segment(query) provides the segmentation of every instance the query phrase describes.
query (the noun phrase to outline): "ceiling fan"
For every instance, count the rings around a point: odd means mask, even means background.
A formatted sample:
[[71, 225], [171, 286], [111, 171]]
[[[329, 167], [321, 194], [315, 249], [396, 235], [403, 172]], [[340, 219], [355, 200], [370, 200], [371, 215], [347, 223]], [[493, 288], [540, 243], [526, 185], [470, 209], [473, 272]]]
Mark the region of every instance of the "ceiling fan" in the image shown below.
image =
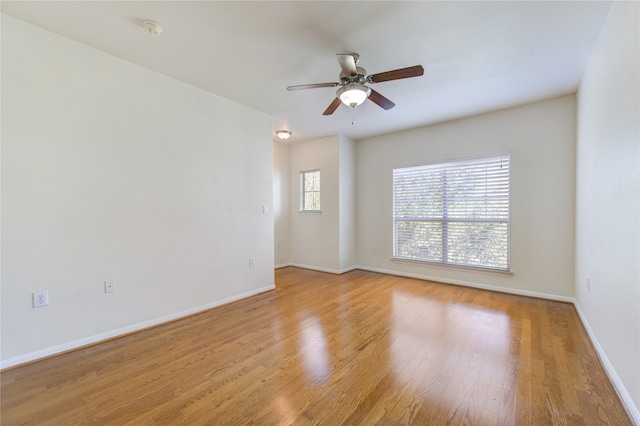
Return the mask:
[[339, 82], [296, 85], [286, 87], [289, 91], [313, 88], [334, 87], [340, 86], [336, 93], [336, 97], [326, 110], [324, 111], [323, 115], [331, 115], [338, 107], [342, 103], [353, 108], [363, 103], [367, 98], [387, 111], [396, 105], [391, 101], [376, 91], [365, 85], [365, 83], [376, 83], [407, 78], [421, 76], [425, 73], [422, 66], [418, 65], [375, 74], [368, 75], [366, 69], [356, 65], [359, 63], [359, 55], [355, 53], [336, 54], [339, 65], [342, 70], [339, 75]]

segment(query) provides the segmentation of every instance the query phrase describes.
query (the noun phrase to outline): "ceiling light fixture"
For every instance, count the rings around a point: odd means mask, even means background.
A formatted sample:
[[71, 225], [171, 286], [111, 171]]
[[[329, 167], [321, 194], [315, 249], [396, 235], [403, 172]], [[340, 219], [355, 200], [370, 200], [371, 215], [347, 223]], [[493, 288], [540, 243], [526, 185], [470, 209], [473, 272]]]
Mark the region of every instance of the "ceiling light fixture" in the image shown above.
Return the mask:
[[283, 140], [287, 140], [292, 134], [293, 133], [287, 130], [278, 130], [275, 132], [279, 139]]
[[337, 92], [337, 96], [344, 104], [353, 108], [360, 105], [367, 99], [371, 92], [371, 89], [363, 84], [359, 83], [351, 83], [341, 88]]
[[149, 33], [155, 36], [159, 36], [162, 33], [163, 29], [157, 22], [147, 20], [143, 22], [144, 29], [145, 27]]

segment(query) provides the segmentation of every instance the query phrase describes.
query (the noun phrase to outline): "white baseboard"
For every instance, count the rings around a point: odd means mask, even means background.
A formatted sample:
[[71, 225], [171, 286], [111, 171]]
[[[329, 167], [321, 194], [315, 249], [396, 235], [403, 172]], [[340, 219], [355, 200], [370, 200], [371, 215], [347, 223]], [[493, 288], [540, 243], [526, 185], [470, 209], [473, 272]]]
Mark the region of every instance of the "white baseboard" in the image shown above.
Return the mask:
[[334, 274], [342, 274], [359, 268], [355, 266], [350, 267], [341, 269], [333, 269], [315, 266], [313, 265], [308, 265], [295, 263], [291, 263], [286, 266], [292, 266], [304, 269], [314, 270], [316, 271], [329, 273]]
[[290, 263], [286, 263], [282, 264], [279, 264], [274, 266], [274, 269], [279, 269], [290, 266], [294, 266]]
[[341, 274], [355, 270], [361, 270], [391, 275], [425, 280], [448, 284], [458, 285], [510, 294], [519, 295], [569, 303], [574, 303], [575, 299], [571, 297], [557, 295], [503, 287], [480, 284], [474, 282], [458, 280], [447, 279], [440, 277], [418, 274], [401, 272], [390, 270], [357, 265], [339, 270], [332, 269], [310, 265], [294, 263], [287, 263], [289, 264], [276, 265], [274, 269], [290, 266], [306, 269], [335, 274]]
[[629, 414], [636, 425], [640, 425], [640, 412], [637, 406], [636, 406], [610, 361], [589, 324], [580, 306], [577, 301], [574, 301], [574, 305], [581, 321], [584, 326], [606, 372]]
[[84, 338], [68, 342], [4, 360], [0, 361], [0, 370], [11, 367], [35, 361], [39, 359], [63, 353], [72, 350], [91, 345], [159, 325], [186, 317], [217, 307], [246, 298], [275, 289], [275, 284], [271, 284], [254, 290], [193, 308], [147, 321], [120, 328]]
[[448, 284], [457, 285], [511, 294], [538, 298], [569, 303], [574, 303], [574, 298], [570, 297], [531, 291], [481, 284], [467, 281], [450, 279], [419, 274], [401, 272], [364, 266], [359, 266], [352, 268], [373, 272], [381, 273], [385, 274], [425, 280]]

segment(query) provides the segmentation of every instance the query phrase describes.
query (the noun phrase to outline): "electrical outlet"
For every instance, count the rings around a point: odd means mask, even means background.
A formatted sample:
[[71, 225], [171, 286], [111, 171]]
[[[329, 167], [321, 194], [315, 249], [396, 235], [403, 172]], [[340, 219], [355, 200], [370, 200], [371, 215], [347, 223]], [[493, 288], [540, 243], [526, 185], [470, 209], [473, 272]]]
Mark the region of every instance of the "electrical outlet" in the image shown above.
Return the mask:
[[108, 280], [104, 282], [104, 289], [105, 293], [111, 293], [115, 292], [115, 285], [113, 280]]
[[33, 307], [36, 308], [48, 306], [48, 291], [41, 291], [33, 293]]
[[249, 260], [249, 267], [255, 267], [255, 259], [250, 257]]
[[269, 213], [269, 206], [265, 205], [263, 205], [263, 215], [268, 215]]

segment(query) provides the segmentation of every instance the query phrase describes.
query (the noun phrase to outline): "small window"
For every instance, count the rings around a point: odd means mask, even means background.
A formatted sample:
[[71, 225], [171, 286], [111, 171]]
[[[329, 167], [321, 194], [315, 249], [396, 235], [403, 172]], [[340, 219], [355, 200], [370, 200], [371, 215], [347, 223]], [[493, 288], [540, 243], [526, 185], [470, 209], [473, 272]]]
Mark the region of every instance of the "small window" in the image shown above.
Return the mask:
[[300, 173], [301, 189], [301, 212], [320, 212], [320, 170], [313, 170], [311, 171], [305, 171]]
[[466, 161], [460, 161], [393, 169], [393, 182], [394, 258], [509, 271], [510, 197], [510, 156], [507, 155]]

